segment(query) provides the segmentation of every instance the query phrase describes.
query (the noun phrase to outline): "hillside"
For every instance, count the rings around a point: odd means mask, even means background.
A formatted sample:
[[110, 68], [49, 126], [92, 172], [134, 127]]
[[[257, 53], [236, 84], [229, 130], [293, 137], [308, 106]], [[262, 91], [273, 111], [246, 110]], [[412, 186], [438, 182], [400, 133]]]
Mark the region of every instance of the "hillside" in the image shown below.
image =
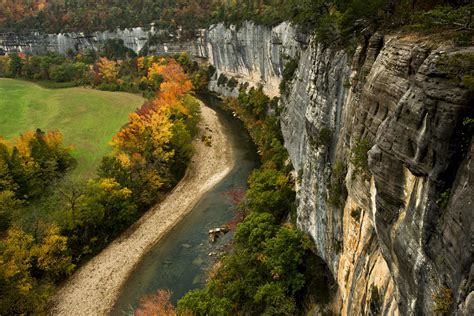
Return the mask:
[[7, 79], [0, 79], [0, 127], [0, 135], [9, 140], [13, 139], [26, 131], [39, 129], [46, 130], [60, 130], [64, 136], [64, 142], [74, 146], [73, 157], [78, 160], [78, 166], [74, 172], [76, 177], [89, 178], [94, 175], [103, 157], [112, 152], [109, 143], [112, 138], [127, 122], [129, 113], [140, 107], [145, 102], [143, 98], [132, 94], [107, 92], [83, 88], [51, 89], [45, 89], [31, 82]]
[[[16, 59], [21, 58], [14, 51], [30, 52], [53, 50], [61, 55], [84, 56], [86, 51], [105, 55], [111, 39], [119, 42], [141, 56], [116, 63], [141, 69], [142, 61], [150, 61], [152, 69], [164, 70], [168, 61], [151, 55], [168, 56], [178, 52], [188, 52], [176, 56], [196, 86], [205, 92], [211, 91], [222, 97], [222, 106], [243, 122], [258, 149], [262, 164], [249, 178], [247, 192], [238, 197], [234, 240], [232, 246], [223, 253], [204, 288], [191, 291], [172, 306], [166, 292], [147, 297], [136, 313], [167, 310], [170, 314], [221, 315], [474, 315], [473, 185], [474, 119], [474, 2], [467, 0], [345, 0], [127, 1], [78, 1], [25, 2], [26, 7], [14, 14], [4, 14], [3, 26], [14, 31], [0, 37], [0, 45]], [[123, 161], [139, 163], [134, 151], [138, 149], [153, 160], [149, 173], [167, 157], [147, 150], [140, 142], [147, 138], [138, 119], [117, 144], [127, 155]], [[142, 178], [123, 176], [118, 158], [117, 164], [109, 163], [109, 176], [120, 178], [125, 185]], [[145, 71], [146, 89], [161, 88], [161, 77]], [[127, 86], [116, 76], [107, 83], [116, 88]], [[147, 120], [148, 106], [139, 111], [152, 130], [154, 121]], [[183, 110], [177, 124], [193, 118]], [[161, 72], [162, 76], [174, 77], [172, 70]], [[169, 96], [158, 94], [160, 106]], [[143, 183], [161, 183], [149, 176]], [[128, 77], [138, 84], [141, 76]], [[164, 134], [157, 130], [156, 136], [159, 140]]]

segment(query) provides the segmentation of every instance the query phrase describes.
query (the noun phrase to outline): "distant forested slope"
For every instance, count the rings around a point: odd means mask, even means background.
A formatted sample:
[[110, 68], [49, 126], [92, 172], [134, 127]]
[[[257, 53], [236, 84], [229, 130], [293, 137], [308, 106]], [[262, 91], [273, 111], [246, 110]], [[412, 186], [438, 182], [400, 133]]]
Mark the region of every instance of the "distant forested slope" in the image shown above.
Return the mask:
[[332, 20], [337, 19], [339, 24], [353, 27], [357, 20], [364, 19], [376, 23], [403, 24], [411, 22], [413, 12], [419, 10], [429, 10], [439, 5], [448, 5], [455, 8], [469, 4], [470, 0], [131, 0], [127, 1], [111, 0], [0, 0], [0, 27], [12, 29], [38, 29], [49, 32], [82, 31], [91, 31], [141, 26], [155, 23], [161, 27], [171, 28], [181, 26], [186, 30], [207, 26], [213, 23], [223, 21], [236, 24], [244, 20], [253, 20], [263, 24], [274, 25], [286, 20], [292, 21], [304, 26], [311, 30], [331, 15]]

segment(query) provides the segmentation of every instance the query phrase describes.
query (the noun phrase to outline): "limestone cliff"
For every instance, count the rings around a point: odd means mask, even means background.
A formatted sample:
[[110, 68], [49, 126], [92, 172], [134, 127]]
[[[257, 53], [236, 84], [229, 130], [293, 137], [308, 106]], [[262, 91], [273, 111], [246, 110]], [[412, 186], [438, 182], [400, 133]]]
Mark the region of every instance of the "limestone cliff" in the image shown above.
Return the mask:
[[[450, 311], [462, 315], [473, 314], [473, 199], [472, 134], [462, 134], [464, 118], [473, 117], [472, 95], [457, 76], [460, 70], [453, 57], [474, 53], [474, 47], [461, 49], [413, 37], [372, 35], [362, 40], [354, 55], [350, 56], [342, 49], [323, 48], [315, 38], [307, 39], [286, 23], [272, 29], [246, 23], [239, 30], [218, 25], [206, 32], [205, 50], [211, 64], [217, 68], [217, 73], [255, 84], [261, 84], [270, 95], [276, 95], [286, 56], [299, 57], [299, 66], [288, 92], [280, 101], [282, 130], [292, 163], [300, 175], [297, 188], [298, 226], [313, 238], [318, 255], [326, 262], [337, 284], [337, 295], [330, 309], [344, 315], [373, 314], [431, 314], [444, 303], [452, 302]], [[222, 94], [235, 94], [235, 90], [219, 87], [215, 80], [209, 87]]]
[[[151, 52], [155, 54], [173, 54], [185, 51], [194, 56], [200, 56], [204, 54], [201, 50], [204, 46], [198, 40], [194, 41], [187, 41], [179, 40], [179, 32], [171, 33], [151, 26], [148, 28], [139, 27], [127, 29], [117, 29], [112, 31], [94, 32], [86, 33], [82, 32], [72, 33], [47, 34], [34, 31], [20, 33], [14, 32], [0, 31], [0, 48], [7, 53], [16, 52], [20, 52], [38, 54], [43, 54], [46, 52], [56, 52], [64, 55], [71, 49], [74, 51], [83, 51], [88, 49], [97, 50], [108, 40], [115, 39], [123, 40], [125, 46], [131, 49], [138, 54], [145, 47]], [[198, 38], [204, 38], [199, 36], [199, 31], [197, 31]]]

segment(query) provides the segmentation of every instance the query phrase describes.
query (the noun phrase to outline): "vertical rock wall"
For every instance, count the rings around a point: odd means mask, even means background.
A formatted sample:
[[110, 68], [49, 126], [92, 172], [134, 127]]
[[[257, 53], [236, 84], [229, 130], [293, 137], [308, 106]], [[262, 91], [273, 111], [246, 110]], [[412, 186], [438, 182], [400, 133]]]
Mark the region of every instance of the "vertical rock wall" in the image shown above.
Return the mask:
[[[127, 29], [117, 29], [113, 31], [109, 31], [85, 33], [81, 32], [73, 33], [46, 34], [38, 32], [27, 32], [20, 34], [0, 31], [0, 48], [8, 53], [15, 52], [20, 52], [36, 54], [43, 54], [47, 52], [55, 52], [65, 55], [71, 49], [74, 51], [83, 51], [88, 49], [99, 50], [107, 40], [116, 39], [123, 40], [125, 46], [131, 49], [137, 54], [145, 47], [156, 54], [172, 54], [186, 52], [192, 56], [199, 57], [207, 57], [204, 45], [204, 30], [198, 30], [196, 40], [190, 41], [181, 41], [171, 39], [168, 41], [162, 39], [157, 41], [152, 39], [156, 36], [161, 36], [166, 38], [170, 33], [152, 27], [146, 28], [139, 27]], [[171, 35], [176, 37], [176, 33]]]
[[217, 85], [217, 79], [222, 74], [229, 78], [233, 78], [242, 83], [248, 83], [252, 86], [262, 85], [266, 94], [273, 96], [279, 95], [279, 86], [284, 66], [289, 59], [298, 57], [300, 52], [307, 44], [307, 37], [301, 35], [288, 23], [283, 23], [272, 29], [249, 22], [245, 22], [239, 27], [232, 26], [228, 28], [223, 24], [213, 25], [206, 33], [205, 47], [208, 60], [217, 70], [214, 82], [211, 83], [211, 89], [223, 93], [230, 94], [235, 93]]
[[[456, 75], [460, 67], [451, 63], [449, 56], [473, 54], [474, 48], [459, 49], [411, 37], [384, 36], [376, 34], [362, 41], [354, 56], [349, 57], [344, 50], [325, 49], [312, 38], [309, 43], [298, 39], [304, 38], [287, 24], [271, 29], [247, 23], [239, 30], [218, 25], [207, 32], [206, 47], [210, 62], [221, 73], [255, 85], [261, 84], [270, 95], [276, 95], [284, 63], [283, 55], [299, 56], [299, 66], [287, 95], [280, 101], [282, 130], [291, 159], [300, 176], [297, 195], [298, 211], [298, 226], [312, 236], [319, 256], [325, 260], [338, 286], [338, 294], [332, 309], [345, 315], [372, 314], [433, 314], [440, 299], [452, 301], [451, 312], [468, 315], [473, 313], [473, 288], [471, 268], [473, 261], [472, 237], [473, 233], [472, 145], [469, 152], [461, 151], [473, 140], [459, 134], [466, 117], [473, 117], [472, 95]], [[328, 203], [334, 187], [337, 168], [343, 169], [343, 190], [341, 203]], [[353, 154], [362, 144], [369, 150], [367, 166], [362, 169]], [[214, 83], [209, 87], [222, 94], [236, 93]], [[440, 199], [448, 189], [451, 193], [447, 207], [441, 206]], [[321, 141], [328, 130], [332, 136], [330, 140]], [[452, 297], [443, 297], [442, 293], [449, 293]]]

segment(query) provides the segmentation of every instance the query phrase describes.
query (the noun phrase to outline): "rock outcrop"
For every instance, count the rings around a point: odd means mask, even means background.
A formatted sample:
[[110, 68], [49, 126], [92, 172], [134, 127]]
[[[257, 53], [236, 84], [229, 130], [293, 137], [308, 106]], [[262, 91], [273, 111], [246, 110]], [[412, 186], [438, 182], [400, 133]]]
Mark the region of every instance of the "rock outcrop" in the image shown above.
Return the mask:
[[[327, 264], [338, 286], [338, 294], [330, 308], [343, 315], [374, 314], [432, 314], [447, 304], [449, 311], [462, 315], [473, 314], [473, 205], [472, 134], [461, 132], [466, 128], [464, 120], [474, 115], [472, 95], [459, 76], [460, 66], [454, 62], [474, 53], [474, 48], [456, 48], [414, 37], [371, 35], [361, 42], [354, 55], [350, 56], [343, 50], [323, 48], [314, 37], [308, 40], [287, 24], [271, 29], [246, 23], [239, 30], [218, 25], [206, 33], [206, 54], [218, 73], [255, 85], [261, 84], [269, 95], [276, 95], [286, 56], [299, 57], [299, 66], [287, 94], [281, 97], [281, 124], [286, 146], [293, 164], [302, 178], [297, 187], [298, 226], [313, 238], [318, 254]], [[236, 91], [216, 84], [217, 75], [210, 88], [222, 94], [233, 95]], [[321, 140], [328, 132], [332, 136], [330, 140]]]
[[247, 83], [251, 86], [262, 85], [266, 94], [273, 96], [279, 95], [279, 85], [281, 81], [281, 77], [286, 61], [298, 57], [300, 52], [307, 44], [308, 38], [300, 34], [288, 23], [283, 23], [272, 29], [249, 22], [245, 22], [238, 28], [234, 26], [227, 27], [223, 24], [214, 25], [205, 33], [205, 55], [217, 70], [214, 82], [211, 83], [211, 89], [224, 94], [231, 94], [237, 90], [228, 91], [217, 84], [217, 80], [221, 74], [229, 78], [233, 78], [240, 83]]
[[[317, 255], [325, 261], [337, 285], [337, 293], [328, 309], [344, 315], [397, 315], [432, 314], [436, 311], [465, 315], [474, 315], [474, 268], [473, 264], [474, 208], [474, 147], [472, 136], [474, 112], [473, 91], [468, 88], [463, 75], [463, 58], [473, 61], [474, 47], [458, 48], [413, 36], [372, 34], [361, 40], [353, 56], [342, 49], [326, 48], [318, 44], [317, 38], [304, 35], [286, 22], [272, 29], [245, 22], [239, 28], [220, 24], [199, 33], [195, 41], [173, 45], [153, 44], [157, 53], [169, 53], [186, 51], [193, 56], [205, 59], [217, 69], [209, 89], [224, 95], [237, 96], [239, 85], [218, 84], [221, 75], [240, 84], [261, 85], [269, 96], [278, 96], [283, 70], [288, 61], [298, 59], [299, 67], [280, 100], [282, 133], [293, 165], [299, 175], [297, 186], [297, 225], [313, 238]], [[33, 35], [15, 38], [0, 35], [0, 47], [7, 51], [28, 49], [32, 51], [51, 50], [64, 53], [69, 49], [95, 48], [109, 38], [122, 38], [126, 46], [137, 52], [150, 42], [156, 30], [133, 29], [124, 31], [84, 34]]]
[[140, 27], [127, 29], [117, 29], [113, 31], [94, 32], [86, 33], [83, 32], [71, 33], [47, 34], [35, 31], [19, 33], [4, 31], [0, 31], [0, 49], [8, 53], [17, 52], [40, 54], [48, 52], [55, 52], [65, 55], [69, 50], [78, 51], [83, 51], [88, 49], [99, 50], [107, 40], [116, 39], [123, 40], [125, 46], [129, 48], [138, 54], [145, 48], [149, 51], [155, 54], [172, 54], [186, 52], [192, 56], [199, 57], [205, 57], [205, 53], [203, 50], [203, 44], [199, 41], [204, 39], [203, 30], [198, 30], [196, 36], [196, 40], [179, 40], [179, 32], [172, 34], [167, 31], [160, 30], [150, 25], [149, 29]]

